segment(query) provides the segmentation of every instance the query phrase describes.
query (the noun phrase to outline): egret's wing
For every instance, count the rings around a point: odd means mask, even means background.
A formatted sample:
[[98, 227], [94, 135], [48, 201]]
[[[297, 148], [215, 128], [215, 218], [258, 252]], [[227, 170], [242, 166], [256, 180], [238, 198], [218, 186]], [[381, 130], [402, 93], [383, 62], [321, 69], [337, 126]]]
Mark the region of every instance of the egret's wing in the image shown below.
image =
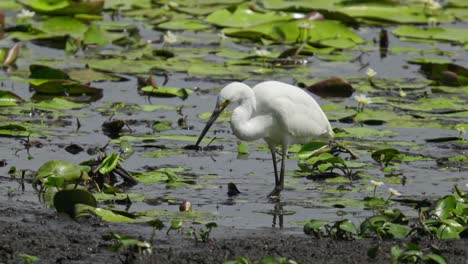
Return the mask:
[[277, 115], [277, 120], [284, 126], [291, 136], [298, 137], [317, 137], [327, 133], [330, 126], [329, 122], [319, 105], [308, 95], [310, 100], [306, 100], [306, 97], [296, 98], [289, 96], [283, 97], [279, 97], [273, 100], [274, 108]]
[[256, 95], [258, 111], [263, 113], [268, 112], [272, 114], [277, 124], [277, 129], [282, 129], [287, 132], [291, 136], [295, 138], [304, 138], [304, 139], [324, 136], [329, 138], [333, 133], [329, 121], [317, 102], [306, 92], [299, 88], [285, 83], [271, 81], [262, 83], [253, 88]]

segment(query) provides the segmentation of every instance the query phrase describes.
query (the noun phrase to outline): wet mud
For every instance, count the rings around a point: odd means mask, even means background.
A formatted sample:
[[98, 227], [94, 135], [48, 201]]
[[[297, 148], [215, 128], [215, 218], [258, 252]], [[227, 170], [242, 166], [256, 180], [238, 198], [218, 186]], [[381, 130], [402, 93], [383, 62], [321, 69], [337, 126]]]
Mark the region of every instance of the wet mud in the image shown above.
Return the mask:
[[[208, 263], [220, 263], [242, 257], [257, 261], [267, 256], [283, 257], [304, 263], [389, 263], [391, 259], [390, 248], [395, 245], [402, 247], [409, 241], [381, 241], [374, 239], [363, 239], [351, 241], [343, 241], [328, 239], [318, 239], [285, 229], [272, 229], [242, 230], [222, 227], [213, 234], [213, 238], [205, 243], [198, 243], [182, 234], [174, 233], [167, 235], [162, 232], [158, 233], [153, 243], [154, 247], [152, 254], [141, 255], [134, 253], [110, 251], [112, 241], [107, 241], [103, 238], [110, 232], [115, 232], [121, 235], [129, 235], [141, 240], [148, 240], [151, 235], [151, 228], [141, 224], [117, 224], [107, 223], [92, 217], [78, 222], [63, 214], [57, 214], [54, 210], [26, 203], [2, 201], [0, 205], [0, 263], [25, 263], [22, 254], [34, 255], [40, 259], [37, 263]], [[467, 257], [468, 240], [438, 241], [425, 238], [418, 242], [422, 249], [438, 248], [438, 253], [444, 256], [449, 263], [466, 263]], [[367, 255], [368, 249], [380, 245], [379, 253], [374, 259]]]

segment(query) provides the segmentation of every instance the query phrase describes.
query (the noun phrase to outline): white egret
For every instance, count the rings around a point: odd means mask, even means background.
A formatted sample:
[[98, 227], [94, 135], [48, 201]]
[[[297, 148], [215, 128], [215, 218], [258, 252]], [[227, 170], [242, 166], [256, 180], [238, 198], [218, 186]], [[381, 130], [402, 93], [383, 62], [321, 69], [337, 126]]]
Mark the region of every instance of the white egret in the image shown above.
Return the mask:
[[[276, 81], [267, 81], [258, 84], [252, 88], [243, 83], [233, 82], [224, 87], [220, 92], [213, 112], [197, 141], [196, 146], [200, 143], [209, 129], [224, 109], [232, 103], [236, 102], [240, 103], [233, 111], [231, 119], [231, 128], [236, 137], [245, 141], [251, 141], [262, 138], [266, 141], [272, 155], [275, 177], [275, 189], [267, 196], [272, 197], [278, 196], [284, 187], [285, 162], [290, 144], [304, 144], [316, 139], [331, 139], [334, 135], [329, 121], [317, 102], [306, 92], [300, 88], [292, 85]], [[281, 169], [278, 177], [276, 150], [277, 146], [281, 146]]]

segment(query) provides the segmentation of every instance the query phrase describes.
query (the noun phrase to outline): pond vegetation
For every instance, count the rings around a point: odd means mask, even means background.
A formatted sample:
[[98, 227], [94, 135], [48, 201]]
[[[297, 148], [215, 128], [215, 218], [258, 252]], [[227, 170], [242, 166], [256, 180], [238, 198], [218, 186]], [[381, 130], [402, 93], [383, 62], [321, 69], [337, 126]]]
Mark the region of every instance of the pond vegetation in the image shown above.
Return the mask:
[[[307, 1], [263, 0], [257, 1], [105, 0], [8, 0], [0, 2], [0, 152], [0, 196], [22, 195], [29, 201], [38, 201], [76, 218], [96, 215], [108, 222], [146, 223], [154, 228], [150, 241], [164, 228], [168, 235], [185, 234], [197, 243], [209, 241], [211, 229], [221, 226], [252, 229], [268, 226], [293, 227], [313, 237], [351, 240], [360, 238], [397, 239], [425, 236], [436, 239], [465, 239], [468, 231], [468, 138], [466, 134], [468, 127], [468, 1], [448, 0], [441, 3], [429, 0], [373, 1], [328, 0]], [[264, 198], [274, 180], [267, 147], [263, 142], [241, 143], [231, 134], [228, 122], [232, 111], [226, 110], [203, 140], [204, 152], [191, 149], [209, 115], [220, 88], [234, 80], [252, 85], [266, 80], [279, 80], [299, 86], [313, 94], [329, 119], [336, 135], [336, 146], [318, 141], [290, 147], [283, 198], [274, 201]], [[390, 251], [392, 262], [446, 262], [436, 250], [427, 250], [410, 243], [404, 248], [395, 247]], [[113, 251], [121, 252], [152, 253], [148, 242], [113, 233], [107, 238], [114, 241]], [[33, 263], [37, 257], [23, 254], [24, 261]], [[378, 246], [368, 251], [370, 255], [380, 254]], [[228, 263], [252, 263], [247, 259], [238, 259]], [[18, 181], [17, 190], [4, 183]], [[266, 258], [261, 263], [276, 263], [274, 258]], [[281, 258], [280, 263], [296, 263]]]

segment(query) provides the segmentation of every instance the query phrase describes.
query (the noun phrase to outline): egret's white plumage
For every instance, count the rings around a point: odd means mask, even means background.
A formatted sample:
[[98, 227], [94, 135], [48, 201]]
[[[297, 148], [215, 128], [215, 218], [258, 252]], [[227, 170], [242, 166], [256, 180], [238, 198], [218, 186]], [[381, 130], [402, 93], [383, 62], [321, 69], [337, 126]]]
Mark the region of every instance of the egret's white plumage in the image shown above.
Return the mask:
[[[273, 160], [275, 175], [275, 188], [269, 196], [278, 196], [284, 186], [285, 160], [287, 156], [289, 145], [297, 143], [302, 144], [307, 143], [315, 139], [329, 139], [333, 137], [333, 131], [326, 116], [318, 104], [309, 94], [298, 87], [277, 81], [267, 81], [258, 84], [252, 88], [245, 84], [238, 82], [230, 83], [222, 89], [218, 97], [215, 109], [207, 124], [203, 130], [196, 144], [198, 146], [208, 130], [222, 111], [231, 103], [238, 101], [239, 105], [234, 109], [231, 119], [231, 127], [236, 137], [247, 142], [263, 138], [269, 146]], [[276, 146], [281, 146], [282, 154], [282, 160], [280, 176], [278, 177], [276, 162]]]

